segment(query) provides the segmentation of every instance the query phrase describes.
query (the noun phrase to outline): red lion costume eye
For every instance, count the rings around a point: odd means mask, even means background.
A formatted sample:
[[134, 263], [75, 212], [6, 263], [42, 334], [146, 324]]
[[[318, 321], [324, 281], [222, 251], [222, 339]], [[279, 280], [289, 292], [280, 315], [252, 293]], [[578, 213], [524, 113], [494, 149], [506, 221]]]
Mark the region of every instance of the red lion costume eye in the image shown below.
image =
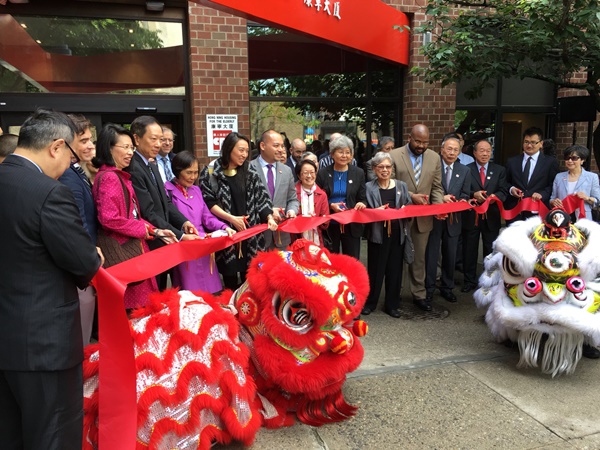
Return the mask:
[[274, 301], [274, 305], [278, 319], [287, 326], [298, 333], [304, 333], [311, 329], [313, 325], [313, 321], [310, 313], [304, 304], [293, 299], [282, 300], [277, 294]]

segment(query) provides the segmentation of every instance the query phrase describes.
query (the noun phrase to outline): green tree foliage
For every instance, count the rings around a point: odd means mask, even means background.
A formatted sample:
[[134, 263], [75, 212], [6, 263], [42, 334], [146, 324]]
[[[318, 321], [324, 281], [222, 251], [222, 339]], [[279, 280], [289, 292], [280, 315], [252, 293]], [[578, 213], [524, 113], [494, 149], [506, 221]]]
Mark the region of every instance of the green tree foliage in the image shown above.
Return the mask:
[[75, 56], [87, 56], [105, 53], [157, 48], [162, 47], [162, 40], [158, 30], [150, 30], [145, 27], [146, 22], [131, 20], [101, 19], [88, 19], [61, 17], [15, 17], [19, 22], [27, 25], [27, 31], [33, 39], [41, 42], [41, 46], [50, 52], [65, 46]]
[[[477, 96], [490, 80], [512, 76], [522, 78], [529, 77], [554, 83], [559, 86], [586, 90], [595, 100], [596, 108], [600, 112], [600, 12], [598, 0], [429, 0], [426, 8], [427, 20], [416, 32], [432, 32], [432, 42], [424, 47], [424, 53], [428, 59], [428, 66], [412, 69], [416, 73], [422, 75], [427, 82], [439, 82], [443, 85], [466, 79], [476, 81], [470, 95]], [[587, 72], [587, 79], [580, 82], [572, 80], [572, 74], [582, 71]]]

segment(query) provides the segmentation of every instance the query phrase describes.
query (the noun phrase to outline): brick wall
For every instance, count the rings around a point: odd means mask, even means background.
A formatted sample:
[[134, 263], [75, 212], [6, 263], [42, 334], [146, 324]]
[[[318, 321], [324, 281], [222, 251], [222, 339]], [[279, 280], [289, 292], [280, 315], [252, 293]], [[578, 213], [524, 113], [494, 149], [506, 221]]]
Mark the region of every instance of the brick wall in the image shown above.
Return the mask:
[[189, 18], [191, 89], [191, 108], [192, 114], [194, 149], [202, 164], [208, 163], [207, 146], [206, 114], [238, 114], [238, 131], [249, 136], [250, 131], [249, 112], [247, 28], [246, 20], [214, 9], [190, 3], [188, 8]]
[[[556, 138], [555, 140], [559, 154], [562, 155], [562, 151], [567, 147], [573, 144], [573, 123], [558, 123], [556, 127]], [[588, 122], [576, 122], [575, 127], [577, 132], [576, 137], [576, 144], [586, 146], [587, 148], [588, 130]], [[584, 96], [588, 95], [586, 91], [568, 88], [564, 88], [558, 90], [558, 97]], [[571, 81], [576, 82], [582, 82], [586, 80], [586, 75], [584, 72], [580, 72], [572, 76]], [[598, 165], [592, 153], [591, 169], [598, 172]], [[599, 120], [597, 119], [592, 130], [593, 131], [599, 124]], [[564, 166], [564, 162], [560, 164]]]
[[[456, 91], [454, 84], [441, 89], [441, 86], [425, 83], [421, 77], [410, 74], [410, 68], [414, 66], [422, 67], [427, 64], [426, 58], [419, 52], [422, 45], [422, 36], [411, 33], [409, 66], [405, 72], [403, 108], [403, 121], [402, 140], [406, 140], [412, 126], [418, 123], [425, 123], [430, 128], [430, 147], [439, 151], [441, 139], [444, 134], [454, 130]], [[406, 13], [409, 17], [411, 30], [420, 25], [425, 19], [422, 9], [425, 4], [414, 0], [385, 0], [388, 4]]]

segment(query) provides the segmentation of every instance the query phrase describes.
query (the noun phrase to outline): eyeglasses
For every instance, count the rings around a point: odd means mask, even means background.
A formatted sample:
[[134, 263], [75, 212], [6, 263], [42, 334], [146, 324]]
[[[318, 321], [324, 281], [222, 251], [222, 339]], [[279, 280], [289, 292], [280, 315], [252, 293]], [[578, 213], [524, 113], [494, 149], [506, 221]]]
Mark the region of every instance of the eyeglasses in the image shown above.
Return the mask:
[[391, 170], [392, 168], [392, 166], [390, 165], [380, 165], [382, 164], [376, 166], [376, 167], [382, 170]]
[[303, 171], [299, 173], [303, 176], [315, 176], [316, 174], [316, 172], [312, 171]]
[[[75, 164], [80, 162], [80, 158], [79, 157], [68, 143], [67, 141], [63, 139], [66, 146], [70, 151], [72, 155], [71, 158], [71, 163]], [[57, 140], [59, 140], [59, 138], [57, 138], [52, 141], [54, 142]]]
[[161, 141], [164, 143], [174, 143], [175, 141], [174, 139], [170, 139], [166, 138]]
[[528, 145], [534, 146], [540, 143], [542, 141], [528, 141], [527, 140], [523, 141], [523, 143], [525, 146], [530, 146]]
[[123, 149], [127, 151], [132, 150], [132, 151], [136, 148], [132, 145], [119, 145], [115, 144], [114, 147], [118, 147]]
[[429, 142], [427, 141], [423, 141], [415, 139], [411, 136], [411, 140], [415, 143], [415, 145], [422, 147], [428, 147]]
[[577, 161], [581, 159], [579, 156], [573, 155], [571, 156], [569, 156], [565, 157], [565, 161]]
[[352, 154], [352, 152], [348, 150], [336, 150], [335, 152], [340, 155], [349, 156], [353, 155]]
[[78, 163], [80, 162], [80, 158], [79, 157], [65, 139], [65, 144], [69, 149], [72, 155], [71, 162], [74, 163]]

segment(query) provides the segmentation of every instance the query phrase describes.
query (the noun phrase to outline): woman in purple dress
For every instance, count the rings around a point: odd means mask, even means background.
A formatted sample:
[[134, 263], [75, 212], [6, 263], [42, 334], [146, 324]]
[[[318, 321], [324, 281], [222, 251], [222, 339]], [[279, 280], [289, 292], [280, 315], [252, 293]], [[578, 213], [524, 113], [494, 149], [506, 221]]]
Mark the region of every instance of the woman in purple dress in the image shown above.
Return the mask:
[[[173, 203], [184, 216], [188, 218], [197, 229], [200, 237], [209, 237], [211, 232], [222, 230], [231, 236], [236, 232], [212, 214], [205, 203], [200, 188], [194, 184], [199, 177], [199, 164], [194, 155], [188, 151], [184, 151], [177, 154], [171, 163], [174, 179], [165, 183], [166, 190]], [[211, 263], [211, 256], [205, 256], [192, 261], [184, 262], [173, 269], [173, 285], [192, 291], [199, 290], [212, 293], [222, 290], [222, 285], [214, 259]]]

